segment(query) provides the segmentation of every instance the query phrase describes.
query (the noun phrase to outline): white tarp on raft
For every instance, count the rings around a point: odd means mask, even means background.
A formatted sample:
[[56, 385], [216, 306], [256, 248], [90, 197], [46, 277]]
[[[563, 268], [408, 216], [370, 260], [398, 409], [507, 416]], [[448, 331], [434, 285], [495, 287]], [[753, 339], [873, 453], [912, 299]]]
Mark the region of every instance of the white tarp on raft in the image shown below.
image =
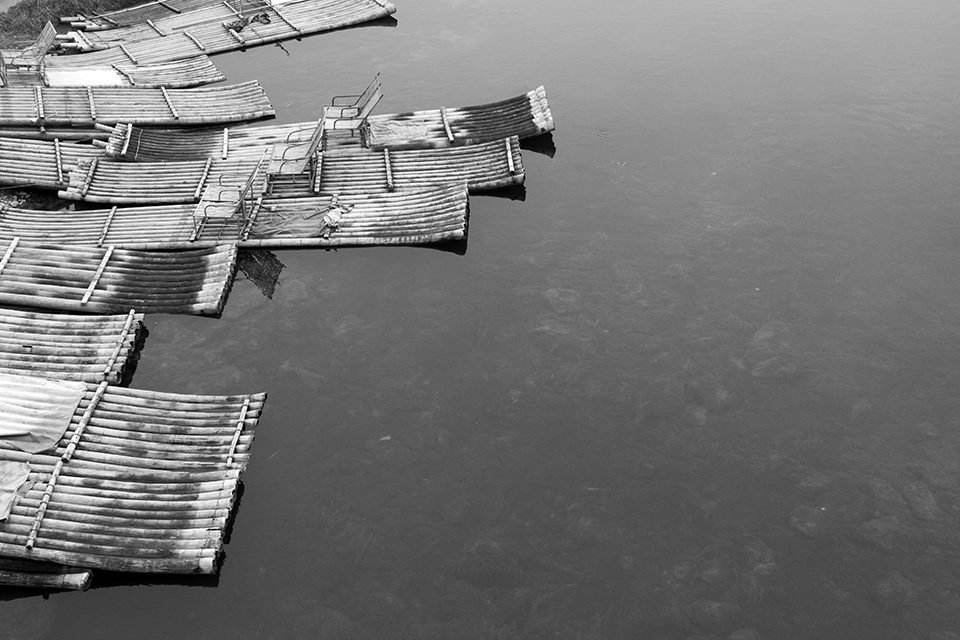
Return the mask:
[[53, 449], [68, 427], [87, 386], [82, 382], [59, 381], [23, 376], [0, 374], [0, 447], [17, 449], [30, 453], [38, 453]]
[[58, 87], [87, 87], [110, 86], [129, 86], [130, 82], [112, 67], [81, 67], [79, 68], [46, 68], [45, 73], [45, 78], [49, 86]]
[[0, 521], [4, 521], [8, 516], [17, 499], [21, 494], [21, 489], [27, 481], [31, 469], [27, 462], [0, 460]]

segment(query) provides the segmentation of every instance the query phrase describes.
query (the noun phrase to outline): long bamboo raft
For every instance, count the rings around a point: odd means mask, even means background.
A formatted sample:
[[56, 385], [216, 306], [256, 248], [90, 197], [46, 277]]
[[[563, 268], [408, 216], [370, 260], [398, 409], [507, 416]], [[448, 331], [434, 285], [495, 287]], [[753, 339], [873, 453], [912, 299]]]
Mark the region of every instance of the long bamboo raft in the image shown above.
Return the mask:
[[[307, 197], [317, 194], [358, 195], [424, 189], [433, 186], [466, 183], [470, 192], [474, 193], [522, 184], [525, 178], [518, 138], [512, 137], [504, 140], [461, 147], [374, 152], [366, 149], [334, 149], [320, 154], [319, 171], [313, 178], [306, 172], [300, 175], [275, 177], [269, 188], [272, 195], [285, 198]], [[169, 162], [140, 162], [132, 163], [101, 159], [79, 161], [68, 175], [68, 187], [57, 192], [60, 198], [108, 204], [148, 204], [196, 202], [209, 184], [241, 184], [256, 164], [256, 157], [246, 153], [246, 159]]]
[[148, 88], [189, 88], [222, 81], [226, 78], [216, 67], [211, 59], [203, 54], [174, 61], [138, 65], [129, 62], [95, 66], [84, 65], [81, 56], [71, 56], [66, 58], [80, 64], [47, 66], [42, 72], [9, 70], [6, 77], [8, 86], [21, 87], [43, 86], [48, 87], [89, 87], [122, 86]]
[[[515, 136], [521, 139], [542, 135], [553, 131], [555, 126], [544, 87], [541, 86], [524, 94], [502, 101], [479, 105], [368, 116], [366, 127], [361, 128], [363, 146], [380, 150], [387, 147], [391, 150], [454, 146], [487, 142]], [[155, 161], [197, 159], [212, 157], [226, 158], [254, 149], [264, 149], [282, 141], [300, 142], [308, 140], [316, 125], [315, 121], [290, 124], [191, 129], [166, 129], [144, 128], [122, 123], [110, 128], [105, 149], [109, 155], [129, 161]]]
[[184, 125], [238, 122], [273, 116], [275, 112], [260, 84], [254, 80], [237, 85], [179, 89], [127, 87], [9, 87], [0, 91], [0, 126], [72, 126], [93, 127], [96, 123], [113, 124], [120, 122], [162, 125], [180, 124]]
[[263, 3], [243, 15], [225, 2], [159, 19], [150, 23], [96, 32], [72, 31], [60, 38], [62, 47], [77, 49], [91, 64], [107, 64], [125, 61], [144, 63], [176, 60], [201, 53], [210, 55], [352, 26], [388, 17], [396, 11], [396, 7], [387, 0], [300, 0], [281, 3]]
[[128, 379], [136, 365], [144, 334], [143, 315], [131, 310], [128, 314], [108, 316], [89, 316], [40, 313], [0, 309], [0, 373], [39, 375], [65, 380], [75, 380], [96, 383], [105, 380], [110, 383], [120, 383]]
[[155, 253], [105, 247], [47, 246], [32, 246], [15, 239], [5, 244], [0, 262], [0, 304], [88, 313], [122, 313], [134, 308], [144, 311], [209, 315], [220, 315], [234, 275], [237, 250], [235, 244], [175, 253]]
[[[87, 384], [68, 426], [52, 452], [31, 453], [0, 444], [0, 461], [30, 464], [25, 494], [0, 525], [0, 557], [41, 561], [89, 569], [144, 573], [217, 574], [223, 555], [225, 533], [236, 504], [241, 473], [246, 466], [266, 394], [234, 396], [191, 396], [128, 389], [104, 384]], [[20, 376], [3, 380], [6, 392], [27, 408], [44, 400], [33, 379]]]
[[[157, 0], [112, 11], [89, 15], [85, 14], [76, 14], [72, 16], [62, 16], [59, 21], [75, 29], [94, 31], [109, 29], [143, 23], [149, 20], [155, 21], [176, 14], [199, 9], [211, 4], [211, 0]], [[246, 8], [254, 3], [242, 1], [233, 5]]]
[[118, 248], [149, 250], [185, 249], [212, 246], [227, 242], [238, 242], [241, 248], [276, 247], [328, 247], [429, 244], [464, 239], [467, 231], [468, 199], [465, 185], [453, 185], [430, 190], [344, 197], [322, 196], [282, 199], [263, 199], [253, 203], [249, 220], [236, 216], [202, 221], [196, 205], [175, 205], [52, 212], [0, 206], [0, 246], [19, 236], [23, 241], [92, 246], [112, 245]]

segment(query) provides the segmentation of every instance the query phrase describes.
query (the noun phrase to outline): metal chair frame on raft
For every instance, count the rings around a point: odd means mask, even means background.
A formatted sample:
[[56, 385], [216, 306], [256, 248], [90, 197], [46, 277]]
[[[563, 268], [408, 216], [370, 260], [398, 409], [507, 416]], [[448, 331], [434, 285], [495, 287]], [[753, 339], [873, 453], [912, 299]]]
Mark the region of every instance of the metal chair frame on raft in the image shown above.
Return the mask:
[[[268, 190], [272, 194], [274, 180], [277, 176], [292, 175], [295, 182], [297, 176], [301, 174], [309, 167], [311, 185], [315, 185], [321, 158], [320, 154], [325, 136], [326, 113], [318, 121], [309, 140], [305, 142], [291, 142], [291, 138], [309, 129], [303, 128], [290, 132], [286, 137], [283, 143], [275, 143], [271, 149], [271, 157], [267, 168]], [[288, 157], [290, 151], [297, 151], [296, 155]], [[307, 149], [302, 153], [298, 152], [303, 148]]]
[[377, 73], [371, 82], [361, 94], [354, 94], [334, 96], [330, 105], [323, 108], [324, 115], [328, 121], [327, 131], [345, 131], [351, 137], [362, 135], [362, 129], [366, 123], [369, 115], [383, 97], [380, 73]]
[[216, 240], [221, 239], [224, 229], [231, 218], [235, 219], [237, 224], [237, 241], [243, 241], [249, 234], [263, 200], [263, 188], [257, 191], [256, 186], [260, 172], [264, 166], [267, 152], [263, 152], [244, 185], [222, 185], [222, 174], [216, 183], [207, 186], [192, 213], [193, 229], [190, 239], [191, 243], [201, 237], [209, 219], [221, 220], [221, 224]]
[[45, 70], [45, 57], [47, 52], [53, 45], [56, 40], [57, 33], [51, 22], [48, 20], [35, 42], [26, 47], [16, 54], [6, 62], [2, 75], [3, 85], [7, 84], [8, 74], [14, 70], [19, 73], [25, 71], [34, 73], [42, 80]]

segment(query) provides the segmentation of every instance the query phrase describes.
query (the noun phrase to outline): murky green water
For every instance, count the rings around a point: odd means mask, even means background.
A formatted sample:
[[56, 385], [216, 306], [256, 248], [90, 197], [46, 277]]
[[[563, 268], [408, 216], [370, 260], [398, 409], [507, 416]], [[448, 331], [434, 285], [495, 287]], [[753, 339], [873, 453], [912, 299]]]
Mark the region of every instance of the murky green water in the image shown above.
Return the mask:
[[0, 636], [12, 638], [518, 639], [801, 638], [960, 638], [960, 356], [960, 186], [960, 6], [951, 1], [611, 0], [595, 6], [573, 2], [398, 0], [397, 26], [354, 29], [216, 59], [231, 81], [260, 78], [285, 121], [310, 120], [330, 95], [358, 91], [377, 69], [384, 73], [383, 112], [500, 100], [545, 83], [558, 126], [555, 157], [526, 152], [527, 200], [475, 196], [466, 255], [417, 248], [276, 252], [286, 267], [272, 301], [247, 280], [236, 283], [222, 320], [156, 316], [134, 386], [215, 393], [267, 390], [270, 395], [219, 585], [114, 585], [93, 591], [0, 601]]

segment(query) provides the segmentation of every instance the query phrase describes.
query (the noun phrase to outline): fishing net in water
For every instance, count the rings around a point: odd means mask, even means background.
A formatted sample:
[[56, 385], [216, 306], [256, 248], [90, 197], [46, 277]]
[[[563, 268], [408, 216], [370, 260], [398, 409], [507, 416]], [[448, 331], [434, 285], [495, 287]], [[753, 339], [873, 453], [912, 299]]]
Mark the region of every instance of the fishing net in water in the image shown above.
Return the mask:
[[272, 298], [279, 281], [280, 274], [285, 266], [272, 251], [261, 249], [255, 250], [246, 250], [239, 252], [237, 264], [239, 272], [247, 279], [254, 283], [265, 297]]

